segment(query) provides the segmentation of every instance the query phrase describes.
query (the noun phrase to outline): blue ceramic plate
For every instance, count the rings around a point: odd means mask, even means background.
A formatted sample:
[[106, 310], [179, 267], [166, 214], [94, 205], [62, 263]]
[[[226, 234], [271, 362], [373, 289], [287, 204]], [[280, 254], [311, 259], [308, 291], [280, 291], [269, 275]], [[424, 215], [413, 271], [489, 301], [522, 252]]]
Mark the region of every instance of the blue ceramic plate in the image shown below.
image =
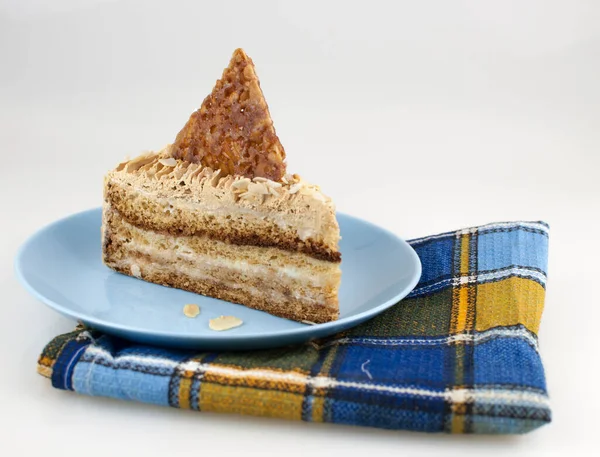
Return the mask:
[[[342, 282], [339, 294], [340, 319], [334, 322], [315, 325], [308, 325], [277, 317], [239, 305], [150, 283], [113, 272], [101, 262], [101, 209], [94, 209], [67, 217], [44, 228], [31, 237], [21, 248], [16, 259], [16, 269], [19, 279], [30, 293], [62, 314], [81, 321], [90, 326], [124, 338], [150, 344], [184, 348], [219, 350], [240, 350], [284, 346], [324, 337], [357, 325], [375, 316], [404, 298], [416, 286], [421, 274], [421, 264], [414, 250], [404, 241], [393, 234], [372, 224], [344, 214], [338, 214], [342, 238], [340, 245], [342, 256]], [[233, 315], [242, 319], [243, 326], [222, 332], [211, 331], [208, 326], [209, 320], [222, 315]], [[202, 313], [193, 320], [184, 316], [181, 309], [185, 303], [197, 303]]]

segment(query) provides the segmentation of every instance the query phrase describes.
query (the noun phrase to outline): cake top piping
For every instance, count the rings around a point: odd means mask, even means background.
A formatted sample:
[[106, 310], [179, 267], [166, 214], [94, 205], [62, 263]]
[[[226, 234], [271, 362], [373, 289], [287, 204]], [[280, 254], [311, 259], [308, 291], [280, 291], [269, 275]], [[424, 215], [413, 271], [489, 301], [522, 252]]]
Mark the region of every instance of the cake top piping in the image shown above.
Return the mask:
[[[268, 203], [274, 200], [287, 199], [297, 197], [333, 205], [331, 199], [321, 192], [320, 187], [305, 181], [298, 174], [286, 174], [278, 182], [264, 177], [258, 177], [250, 178], [238, 175], [226, 175], [220, 169], [216, 169], [197, 163], [176, 159], [172, 156], [172, 145], [168, 145], [160, 151], [144, 153], [132, 159], [126, 159], [118, 165], [114, 172], [132, 174], [149, 178], [158, 184], [164, 180], [169, 182], [178, 181], [181, 185], [192, 186], [195, 194], [207, 186], [221, 189], [232, 192], [235, 202], [245, 201], [254, 204]], [[181, 191], [178, 187], [174, 193]]]

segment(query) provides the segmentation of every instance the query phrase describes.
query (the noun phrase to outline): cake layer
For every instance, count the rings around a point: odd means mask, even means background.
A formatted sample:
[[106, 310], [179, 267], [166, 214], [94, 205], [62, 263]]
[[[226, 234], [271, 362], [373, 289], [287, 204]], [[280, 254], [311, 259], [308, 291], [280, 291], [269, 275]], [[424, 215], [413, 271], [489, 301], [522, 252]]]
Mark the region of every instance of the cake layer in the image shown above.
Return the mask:
[[105, 204], [103, 222], [103, 250], [104, 262], [110, 267], [122, 273], [138, 277], [148, 281], [178, 288], [238, 303], [279, 316], [300, 321], [325, 322], [337, 319], [338, 315], [337, 295], [341, 274], [338, 263], [320, 260], [299, 252], [287, 252], [278, 248], [234, 245], [204, 236], [179, 236], [147, 230], [130, 224], [109, 204]]
[[200, 235], [236, 244], [278, 248], [305, 253], [316, 258], [339, 262], [341, 257], [338, 248], [339, 230], [332, 201], [321, 193], [318, 187], [305, 183], [297, 177], [289, 176], [281, 184], [261, 178], [251, 179], [231, 176], [220, 178], [219, 173], [200, 165], [176, 160], [170, 156], [170, 147], [158, 153], [151, 153], [123, 163], [114, 171], [108, 174], [105, 181], [105, 200], [132, 224], [150, 230], [178, 235]]

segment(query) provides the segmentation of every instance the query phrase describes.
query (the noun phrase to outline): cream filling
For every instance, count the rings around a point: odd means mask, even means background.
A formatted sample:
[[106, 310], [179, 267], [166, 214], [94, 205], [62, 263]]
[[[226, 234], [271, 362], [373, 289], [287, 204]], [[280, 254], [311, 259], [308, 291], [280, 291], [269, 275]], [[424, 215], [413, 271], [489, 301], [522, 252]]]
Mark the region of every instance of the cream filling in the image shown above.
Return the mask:
[[[102, 235], [104, 239], [108, 228], [106, 224], [107, 214], [112, 212], [112, 216], [115, 220], [115, 226], [124, 228], [128, 234], [120, 234], [119, 239], [122, 244], [127, 237], [132, 239], [127, 243], [137, 248], [138, 244], [142, 246], [147, 245], [160, 246], [164, 249], [178, 252], [189, 255], [198, 256], [203, 255], [213, 260], [213, 255], [201, 254], [196, 251], [193, 244], [188, 243], [187, 240], [197, 240], [202, 243], [213, 252], [220, 252], [224, 258], [239, 257], [239, 261], [243, 261], [244, 256], [269, 258], [269, 267], [276, 269], [286, 270], [291, 277], [297, 277], [304, 271], [310, 273], [315, 272], [319, 275], [330, 273], [340, 275], [339, 263], [317, 259], [306, 254], [281, 250], [276, 247], [264, 247], [249, 245], [240, 245], [232, 244], [202, 236], [177, 236], [155, 232], [138, 227], [124, 220], [118, 212], [114, 212], [111, 204], [105, 201], [103, 209], [104, 213], [102, 229]], [[289, 265], [296, 262], [300, 264], [300, 268], [294, 268]], [[120, 231], [116, 228], [113, 237]], [[252, 266], [256, 263], [248, 263]]]
[[[260, 289], [253, 286], [243, 285], [239, 284], [234, 281], [228, 280], [221, 278], [217, 279], [197, 268], [194, 268], [184, 264], [176, 263], [169, 266], [168, 271], [174, 270], [179, 274], [184, 275], [199, 280], [217, 281], [230, 289], [242, 289], [253, 296], [271, 299], [273, 302], [284, 303], [290, 299], [277, 290], [269, 289]], [[145, 271], [164, 271], [168, 269], [163, 266], [140, 258], [135, 261], [129, 259], [125, 259], [116, 263], [118, 267], [123, 268], [129, 272], [133, 267], [137, 267], [140, 271], [140, 276], [143, 280]], [[321, 298], [299, 292], [301, 291], [294, 290], [292, 294], [295, 299], [314, 306], [325, 306]]]
[[132, 242], [125, 244], [128, 248], [158, 259], [167, 262], [177, 263], [179, 259], [184, 259], [189, 261], [195, 266], [197, 271], [202, 271], [203, 267], [207, 269], [225, 269], [257, 277], [264, 277], [269, 280], [275, 277], [284, 279], [288, 278], [302, 281], [308, 285], [317, 288], [325, 286], [330, 282], [324, 275], [312, 275], [309, 270], [290, 266], [281, 267], [256, 264], [251, 264], [246, 261], [240, 260], [231, 260], [223, 258], [218, 258], [195, 252], [179, 238], [178, 243], [180, 247], [176, 252], [172, 246], [168, 249], [160, 249], [151, 244], [145, 245], [138, 243]]

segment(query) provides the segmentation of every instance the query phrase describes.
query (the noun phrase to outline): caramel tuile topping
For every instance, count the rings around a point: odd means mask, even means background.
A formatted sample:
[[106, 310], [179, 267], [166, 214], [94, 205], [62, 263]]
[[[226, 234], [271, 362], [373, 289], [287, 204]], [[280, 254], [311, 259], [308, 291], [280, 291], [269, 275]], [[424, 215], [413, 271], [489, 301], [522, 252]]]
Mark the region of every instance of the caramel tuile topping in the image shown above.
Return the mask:
[[232, 174], [245, 176], [250, 178], [262, 177], [279, 182], [286, 172], [285, 161], [285, 151], [278, 138], [252, 61], [241, 48], [234, 51], [228, 67], [224, 71], [221, 79], [217, 81], [212, 93], [204, 100], [199, 110], [193, 113], [187, 123], [177, 136], [172, 149], [174, 158], [221, 170], [223, 176]]

